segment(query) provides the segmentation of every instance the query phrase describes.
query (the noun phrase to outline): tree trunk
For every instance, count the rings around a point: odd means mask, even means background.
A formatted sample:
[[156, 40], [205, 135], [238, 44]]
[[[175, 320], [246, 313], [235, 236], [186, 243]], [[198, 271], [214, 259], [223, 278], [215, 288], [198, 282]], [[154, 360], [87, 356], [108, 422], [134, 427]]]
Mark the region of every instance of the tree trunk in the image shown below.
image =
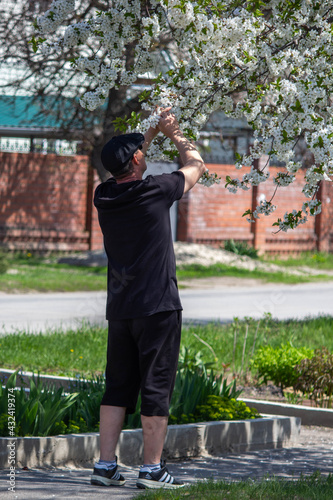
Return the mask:
[[[112, 136], [120, 134], [114, 130], [113, 121], [118, 117], [124, 117], [129, 115], [133, 111], [137, 112], [140, 110], [141, 106], [137, 98], [128, 100], [127, 95], [128, 86], [119, 86], [119, 89], [112, 88], [109, 92], [108, 100], [101, 131], [94, 139], [91, 154], [91, 164], [93, 168], [97, 170], [100, 178], [103, 181], [107, 180], [110, 176], [109, 172], [105, 170], [101, 162], [100, 156], [104, 144], [110, 140]], [[126, 55], [126, 69], [128, 70], [134, 65], [135, 49], [134, 45], [127, 46]]]

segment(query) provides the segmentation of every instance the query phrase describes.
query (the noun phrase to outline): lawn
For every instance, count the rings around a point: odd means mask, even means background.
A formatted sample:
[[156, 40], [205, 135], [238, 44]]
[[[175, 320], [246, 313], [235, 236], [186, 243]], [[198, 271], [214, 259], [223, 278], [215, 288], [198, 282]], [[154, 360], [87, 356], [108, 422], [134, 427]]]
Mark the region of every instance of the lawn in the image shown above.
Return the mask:
[[327, 276], [324, 272], [315, 276], [301, 276], [287, 273], [284, 271], [270, 272], [257, 269], [251, 270], [243, 269], [233, 266], [229, 266], [222, 264], [216, 264], [208, 266], [205, 266], [197, 264], [193, 264], [177, 268], [177, 279], [180, 280], [197, 278], [216, 277], [220, 277], [225, 276], [239, 278], [248, 278], [262, 280], [266, 282], [291, 284], [302, 283], [313, 281], [328, 280], [333, 280], [333, 276]]
[[[7, 262], [7, 272], [1, 272], [1, 258], [0, 262], [0, 291], [7, 293], [24, 293], [33, 291], [40, 292], [61, 292], [84, 291], [95, 291], [106, 290], [106, 281], [107, 267], [84, 267], [57, 263], [57, 256], [45, 258], [32, 255], [28, 252], [23, 254], [0, 254]], [[228, 277], [257, 279], [268, 282], [293, 284], [297, 283], [333, 279], [333, 276], [326, 276], [324, 270], [319, 276], [295, 276], [284, 271], [272, 272], [257, 270], [252, 271], [222, 264], [215, 264], [210, 266], [194, 265], [188, 265], [177, 268], [177, 277], [180, 281], [185, 279], [228, 276]]]
[[135, 497], [139, 500], [178, 500], [182, 499], [193, 500], [277, 500], [332, 500], [333, 476], [322, 477], [318, 474], [313, 475], [296, 480], [287, 480], [275, 478], [271, 479], [267, 478], [259, 481], [253, 480], [234, 482], [221, 481], [215, 482], [211, 481], [205, 482], [200, 482], [193, 486], [184, 488], [174, 491], [161, 490], [145, 492]]
[[38, 258], [27, 252], [27, 254], [6, 255], [6, 259], [8, 264], [8, 269], [6, 273], [0, 273], [0, 291], [8, 293], [19, 292], [23, 293], [31, 291], [46, 292], [98, 291], [97, 290], [106, 290], [106, 267], [91, 267], [91, 268], [75, 266], [71, 266], [64, 264], [57, 264], [55, 256], [48, 259]]
[[[270, 344], [274, 347], [289, 341], [296, 347], [306, 346], [310, 348], [318, 348], [324, 345], [333, 352], [333, 317], [329, 316], [303, 320], [276, 321], [268, 315], [259, 321], [251, 319], [244, 321], [235, 321], [230, 324], [210, 323], [206, 325], [184, 325], [182, 333], [181, 358], [186, 355], [185, 348], [189, 357], [200, 359], [206, 363], [211, 363], [215, 370], [221, 372], [228, 367], [230, 371], [240, 372], [243, 357], [245, 371], [253, 352], [260, 345]], [[0, 338], [0, 367], [5, 368], [16, 369], [20, 368], [30, 371], [58, 374], [71, 376], [77, 374], [88, 376], [92, 373], [100, 374], [104, 372], [106, 359], [107, 329], [84, 324], [76, 331], [70, 330], [66, 332], [60, 331], [44, 334], [28, 334], [24, 332], [4, 336]], [[244, 342], [247, 331], [246, 345], [243, 356]]]
[[323, 270], [333, 270], [333, 253], [315, 252], [304, 252], [297, 256], [290, 256], [284, 260], [279, 257], [271, 258], [267, 256], [262, 260], [272, 262], [279, 265], [288, 266], [306, 266], [310, 267], [314, 269]]

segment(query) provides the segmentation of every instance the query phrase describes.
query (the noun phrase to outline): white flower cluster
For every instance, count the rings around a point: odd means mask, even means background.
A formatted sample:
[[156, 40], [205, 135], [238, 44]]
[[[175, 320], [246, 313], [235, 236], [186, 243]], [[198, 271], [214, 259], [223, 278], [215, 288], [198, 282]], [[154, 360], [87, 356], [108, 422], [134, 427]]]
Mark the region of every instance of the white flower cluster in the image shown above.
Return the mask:
[[250, 172], [243, 175], [243, 182], [245, 185], [250, 184], [254, 186], [258, 186], [261, 183], [266, 181], [269, 177], [269, 172], [264, 172], [257, 169], [252, 166]]
[[84, 44], [87, 40], [90, 34], [91, 28], [90, 24], [87, 22], [82, 22], [72, 25], [67, 28], [64, 37], [64, 43], [66, 47], [74, 47], [81, 44]]
[[220, 184], [221, 180], [221, 178], [215, 173], [209, 173], [209, 172], [208, 168], [201, 177], [198, 182], [200, 184], [204, 186], [209, 187], [215, 184]]
[[68, 16], [74, 12], [75, 8], [75, 0], [54, 0], [51, 5], [49, 9], [41, 16], [37, 19], [37, 23], [39, 31], [45, 35], [56, 31], [58, 27], [62, 25], [64, 21]]
[[307, 222], [307, 215], [302, 216], [302, 212], [301, 210], [297, 211], [294, 209], [291, 213], [286, 212], [282, 220], [279, 218], [277, 222], [272, 225], [274, 225], [278, 226], [281, 231], [285, 232], [289, 230], [290, 229], [294, 229], [301, 224], [303, 224]]
[[250, 189], [248, 188], [250, 188], [247, 183], [244, 182], [239, 180], [240, 179], [232, 179], [226, 183], [226, 186], [229, 191], [230, 192], [234, 194], [237, 193], [238, 189], [241, 189], [245, 191]]
[[278, 186], [280, 187], [283, 186], [287, 186], [295, 181], [295, 176], [293, 175], [288, 174], [290, 173], [279, 172], [273, 180], [273, 183]]
[[156, 128], [158, 124], [160, 119], [160, 115], [156, 110], [155, 112], [151, 114], [148, 118], [142, 120], [138, 123], [137, 127], [133, 128], [129, 127], [127, 131], [128, 133], [133, 132], [139, 132], [143, 133], [148, 130], [149, 127]]
[[263, 200], [261, 200], [259, 204], [253, 212], [253, 217], [260, 219], [259, 214], [262, 214], [267, 216], [274, 212], [276, 210], [276, 206], [274, 205], [269, 201]]
[[[332, 8], [332, 0], [286, 2], [279, 0], [258, 1], [258, 9], [249, 8], [249, 2], [239, 2], [236, 9], [234, 0], [208, 2], [204, 0], [151, 0], [144, 8], [140, 0], [113, 0], [99, 3], [106, 8], [90, 17], [68, 25], [68, 18], [76, 12], [74, 0], [54, 0], [49, 10], [37, 19], [38, 35], [47, 40], [41, 44], [41, 51], [46, 54], [50, 50], [75, 50], [77, 55], [73, 64], [91, 80], [90, 90], [81, 97], [81, 105], [92, 110], [104, 103], [110, 89], [120, 85], [132, 85], [139, 77], [156, 72], [154, 53], [167, 46], [173, 61], [151, 85], [151, 90], [142, 107], [153, 114], [156, 106], [172, 106], [184, 132], [191, 138], [197, 137], [200, 130], [214, 111], [221, 110], [232, 118], [245, 118], [254, 131], [254, 143], [249, 154], [243, 156], [236, 166], [252, 166], [251, 172], [240, 181], [236, 179], [226, 183], [231, 192], [255, 186], [266, 180], [269, 175], [252, 167], [254, 161], [264, 155], [272, 156], [286, 165], [287, 173], [277, 175], [274, 182], [277, 187], [290, 186], [300, 166], [295, 157], [295, 146], [302, 137], [314, 159], [314, 166], [307, 170], [303, 191], [309, 198], [315, 194], [320, 181], [333, 175], [333, 74], [332, 70], [333, 32], [329, 13]], [[156, 143], [151, 147], [151, 154], [158, 158], [173, 150], [171, 141], [164, 141], [160, 148]], [[283, 228], [292, 228], [303, 222], [305, 218], [291, 212], [288, 219], [281, 221]], [[133, 54], [133, 64], [125, 63], [129, 47]]]
[[310, 216], [314, 216], [320, 213], [321, 213], [321, 205], [322, 205], [320, 200], [312, 200], [308, 202], [304, 202], [302, 208], [303, 212], [308, 213], [308, 209], [309, 210], [309, 214]]
[[315, 165], [309, 167], [306, 172], [305, 177], [306, 182], [302, 190], [305, 195], [310, 198], [316, 194], [318, 187], [318, 183], [324, 179], [327, 169], [324, 167], [319, 167]]

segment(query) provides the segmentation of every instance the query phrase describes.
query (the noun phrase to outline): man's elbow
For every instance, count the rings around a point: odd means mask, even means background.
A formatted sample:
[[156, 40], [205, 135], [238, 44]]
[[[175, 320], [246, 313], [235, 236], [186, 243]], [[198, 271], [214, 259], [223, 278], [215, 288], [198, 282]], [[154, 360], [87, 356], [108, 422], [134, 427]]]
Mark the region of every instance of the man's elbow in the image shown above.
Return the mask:
[[207, 169], [206, 165], [202, 162], [201, 166], [200, 167], [200, 177], [205, 173]]

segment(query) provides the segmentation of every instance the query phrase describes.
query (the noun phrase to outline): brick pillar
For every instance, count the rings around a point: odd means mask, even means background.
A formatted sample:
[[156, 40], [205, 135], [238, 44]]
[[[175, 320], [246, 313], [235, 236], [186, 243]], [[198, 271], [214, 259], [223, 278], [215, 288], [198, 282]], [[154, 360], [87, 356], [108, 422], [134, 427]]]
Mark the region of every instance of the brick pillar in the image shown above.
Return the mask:
[[[267, 217], [264, 215], [260, 215], [260, 219], [256, 219], [255, 223], [251, 223], [251, 231], [253, 234], [253, 244], [254, 248], [258, 250], [260, 254], [264, 253], [266, 246], [266, 226], [264, 218]], [[264, 184], [260, 184], [259, 186], [252, 186], [252, 207], [251, 209], [253, 212], [260, 201], [260, 196], [263, 190]], [[262, 169], [266, 164], [268, 159], [268, 155], [263, 155], [260, 159], [254, 160], [254, 167], [257, 169]], [[266, 173], [268, 170], [268, 165], [265, 169]]]
[[86, 214], [86, 224], [85, 222], [86, 229], [89, 233], [89, 249], [92, 250], [92, 216], [93, 216], [92, 212], [93, 204], [92, 205], [93, 199], [94, 176], [93, 169], [89, 158], [89, 161], [87, 167], [87, 191]]
[[181, 241], [188, 241], [189, 225], [189, 208], [190, 192], [187, 192], [178, 202], [177, 230], [176, 240]]
[[316, 244], [317, 250], [321, 252], [329, 252], [330, 248], [330, 235], [331, 223], [329, 210], [329, 206], [330, 200], [328, 194], [328, 181], [321, 181], [317, 197], [322, 203], [322, 209], [321, 213], [315, 216], [315, 224]]
[[104, 248], [103, 241], [103, 236], [99, 225], [98, 216], [97, 210], [93, 204], [93, 195], [96, 188], [101, 182], [98, 175], [96, 170], [93, 170], [93, 183], [92, 196], [90, 208], [91, 212], [91, 218], [90, 241], [90, 250], [100, 250]]

